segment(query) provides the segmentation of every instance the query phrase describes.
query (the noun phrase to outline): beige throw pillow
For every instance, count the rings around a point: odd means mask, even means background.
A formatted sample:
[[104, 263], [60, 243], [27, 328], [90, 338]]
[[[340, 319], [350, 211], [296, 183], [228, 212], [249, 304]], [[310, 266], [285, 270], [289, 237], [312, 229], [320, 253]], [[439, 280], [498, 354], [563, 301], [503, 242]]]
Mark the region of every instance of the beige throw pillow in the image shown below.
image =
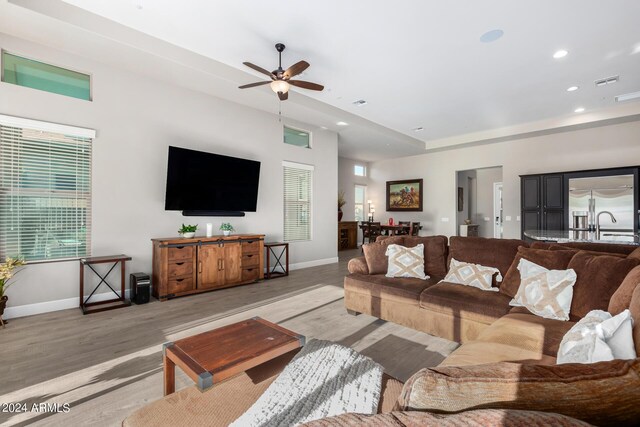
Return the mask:
[[460, 284], [475, 287], [483, 290], [496, 292], [500, 289], [492, 286], [493, 276], [497, 274], [496, 281], [501, 282], [502, 278], [500, 271], [496, 268], [483, 266], [481, 265], [458, 261], [452, 257], [449, 270], [442, 282], [446, 282]]
[[392, 244], [387, 247], [386, 254], [388, 258], [388, 267], [386, 277], [401, 277], [418, 278], [424, 280], [430, 278], [425, 274], [424, 263], [424, 244], [419, 244], [411, 249], [397, 244]]
[[568, 321], [573, 295], [573, 287], [577, 278], [574, 269], [562, 270], [550, 270], [522, 258], [517, 266], [521, 277], [520, 287], [514, 298], [510, 301], [509, 305], [526, 307], [531, 313], [544, 318]]

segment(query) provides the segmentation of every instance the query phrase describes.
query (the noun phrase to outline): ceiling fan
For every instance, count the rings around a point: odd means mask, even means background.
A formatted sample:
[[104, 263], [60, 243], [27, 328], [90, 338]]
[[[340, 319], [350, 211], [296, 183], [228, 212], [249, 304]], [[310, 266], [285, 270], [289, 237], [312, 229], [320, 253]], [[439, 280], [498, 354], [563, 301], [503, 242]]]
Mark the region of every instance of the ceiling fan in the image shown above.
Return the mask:
[[239, 86], [240, 89], [244, 89], [263, 85], [270, 84], [271, 89], [276, 93], [281, 101], [287, 100], [290, 85], [306, 89], [320, 91], [324, 90], [324, 86], [315, 83], [299, 80], [289, 80], [293, 77], [301, 73], [311, 65], [304, 60], [298, 62], [287, 69], [283, 71], [281, 60], [281, 55], [285, 48], [285, 44], [279, 43], [274, 45], [279, 55], [279, 65], [277, 69], [271, 72], [265, 69], [248, 62], [243, 62], [243, 64], [253, 69], [270, 77], [272, 81], [263, 81]]

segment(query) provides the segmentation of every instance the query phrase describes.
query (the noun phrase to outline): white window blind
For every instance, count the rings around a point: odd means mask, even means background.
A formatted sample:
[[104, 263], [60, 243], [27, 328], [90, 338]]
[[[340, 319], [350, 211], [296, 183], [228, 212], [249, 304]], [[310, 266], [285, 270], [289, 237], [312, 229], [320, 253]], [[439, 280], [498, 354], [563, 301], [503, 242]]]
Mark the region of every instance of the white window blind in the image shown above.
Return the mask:
[[284, 241], [296, 241], [311, 240], [311, 215], [313, 166], [289, 162], [283, 162], [284, 176]]
[[95, 133], [91, 130], [10, 117], [0, 115], [0, 258], [20, 256], [30, 261], [53, 260], [86, 256], [90, 254], [91, 218], [91, 169], [92, 139]]

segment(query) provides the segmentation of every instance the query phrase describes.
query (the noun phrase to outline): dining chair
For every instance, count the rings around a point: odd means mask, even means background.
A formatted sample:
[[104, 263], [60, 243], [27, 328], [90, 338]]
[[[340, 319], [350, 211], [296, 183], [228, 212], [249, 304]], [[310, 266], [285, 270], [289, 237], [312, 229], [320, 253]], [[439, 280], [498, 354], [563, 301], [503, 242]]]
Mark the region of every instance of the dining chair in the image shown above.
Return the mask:
[[417, 236], [419, 235], [420, 227], [420, 222], [411, 222], [409, 233], [410, 236]]
[[399, 230], [397, 234], [403, 235], [407, 235], [410, 234], [410, 228], [411, 222], [409, 221], [399, 221], [398, 225], [404, 227], [400, 230]]
[[368, 230], [368, 242], [370, 243], [375, 242], [377, 237], [381, 235], [381, 223], [379, 222], [369, 222], [368, 225], [369, 225]]

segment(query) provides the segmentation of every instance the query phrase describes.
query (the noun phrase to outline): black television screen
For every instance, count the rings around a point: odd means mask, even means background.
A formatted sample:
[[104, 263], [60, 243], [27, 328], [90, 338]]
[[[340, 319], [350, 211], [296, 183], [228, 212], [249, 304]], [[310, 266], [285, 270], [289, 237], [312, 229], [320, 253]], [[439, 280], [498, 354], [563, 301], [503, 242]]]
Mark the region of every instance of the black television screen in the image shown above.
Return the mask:
[[261, 162], [170, 146], [168, 156], [168, 168], [166, 188], [165, 210], [256, 212], [260, 167]]

